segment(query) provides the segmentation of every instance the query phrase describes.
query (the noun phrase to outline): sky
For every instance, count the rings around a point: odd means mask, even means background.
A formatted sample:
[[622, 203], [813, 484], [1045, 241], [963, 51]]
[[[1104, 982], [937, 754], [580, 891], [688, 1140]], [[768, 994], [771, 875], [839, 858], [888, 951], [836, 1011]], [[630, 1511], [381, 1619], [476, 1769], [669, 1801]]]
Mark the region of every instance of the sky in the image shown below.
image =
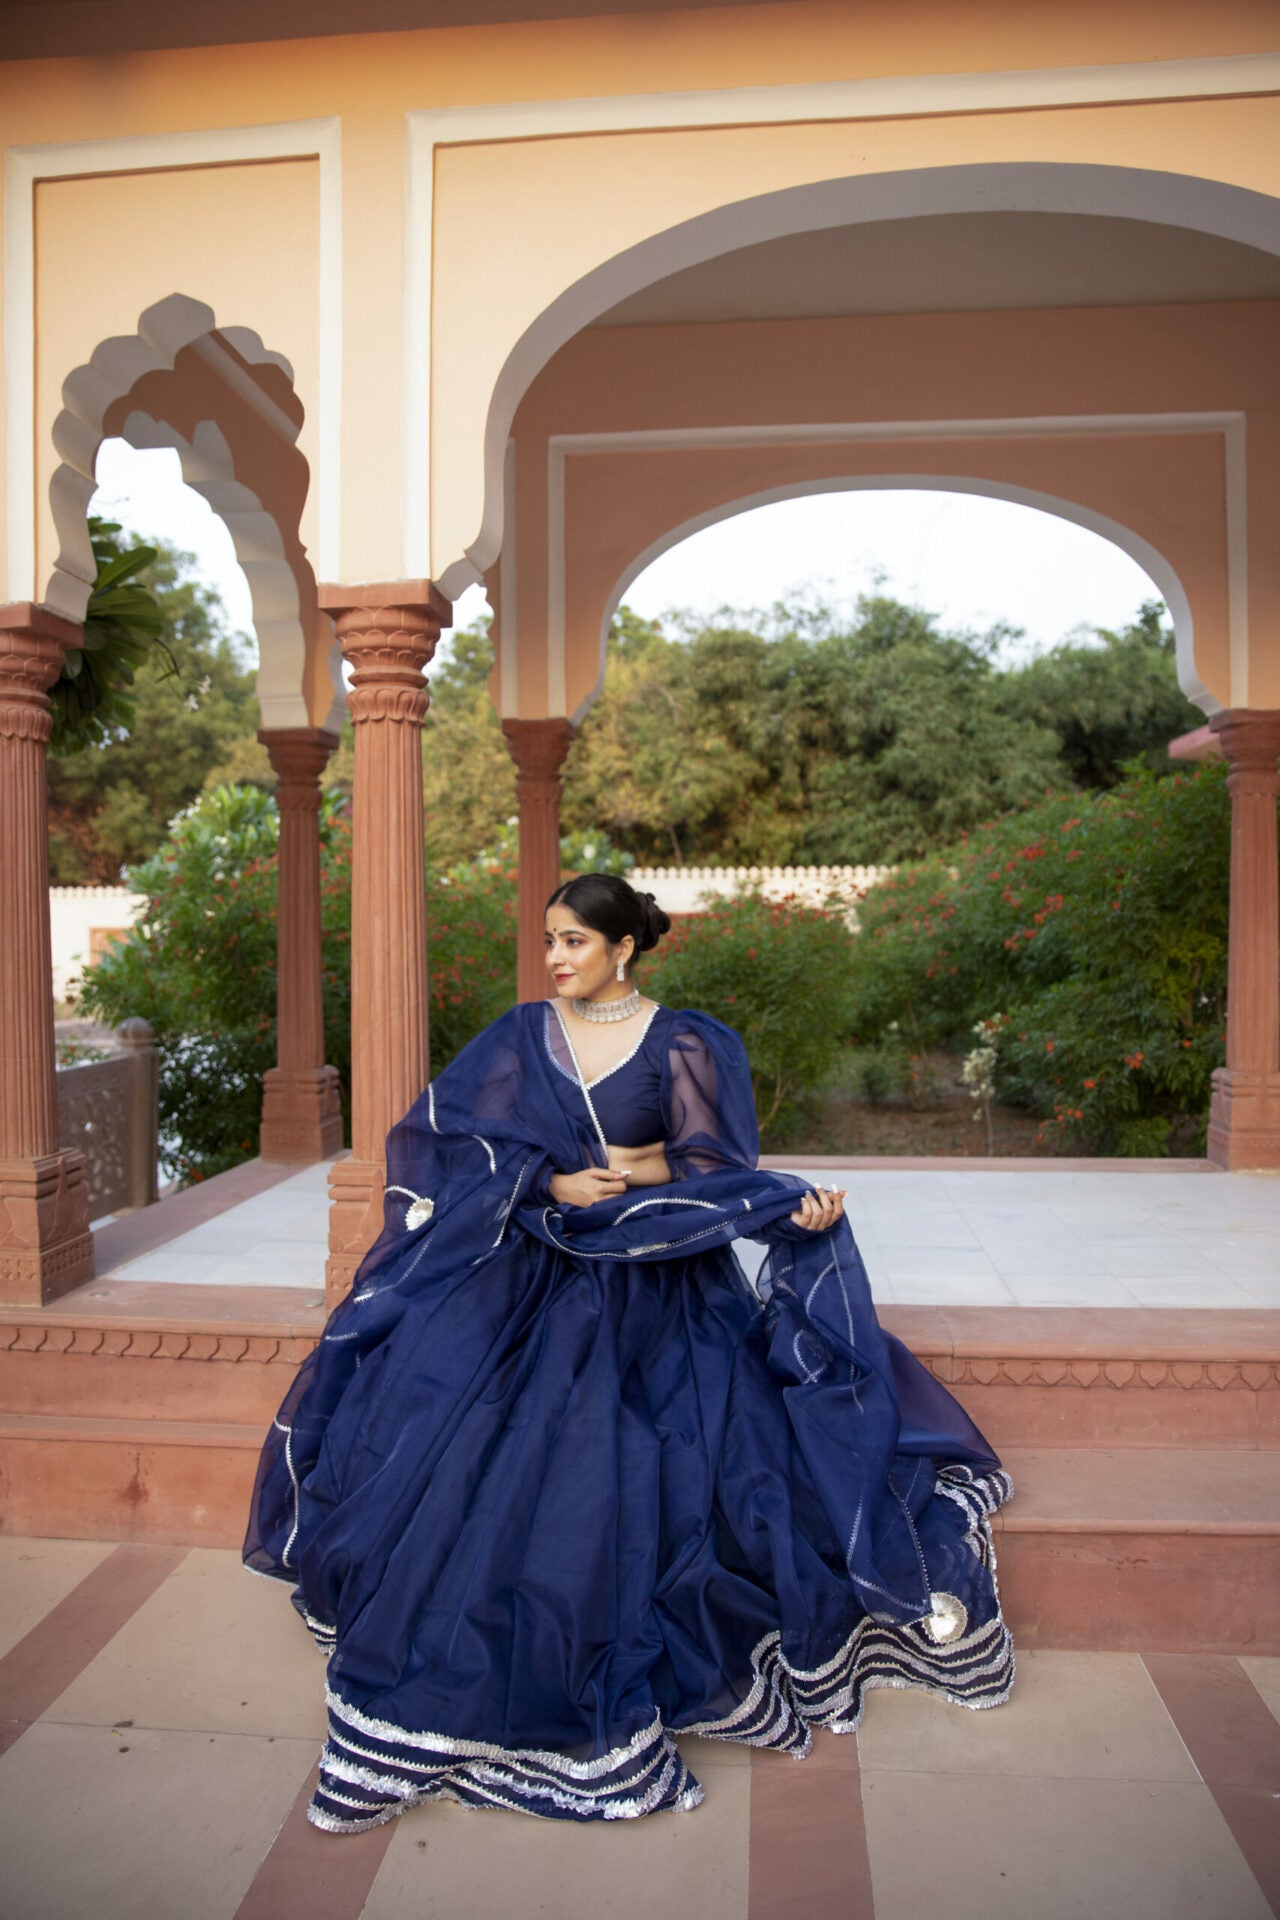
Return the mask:
[[[908, 490], [842, 492], [780, 502], [735, 516], [692, 536], [651, 564], [627, 589], [625, 603], [647, 618], [678, 608], [708, 615], [724, 606], [745, 610], [803, 596], [846, 606], [864, 592], [882, 592], [933, 611], [943, 629], [985, 631], [1000, 622], [1023, 630], [1026, 639], [1006, 646], [1001, 655], [1008, 662], [1042, 652], [1081, 627], [1122, 627], [1159, 591], [1136, 563], [1104, 538], [1036, 509], [970, 495]], [[249, 592], [224, 525], [201, 498], [182, 483], [176, 451], [136, 451], [121, 441], [107, 441], [99, 452], [94, 512], [120, 521], [129, 531], [163, 538], [197, 555], [197, 573], [220, 593], [233, 629], [252, 632]], [[455, 603], [455, 625], [466, 626], [488, 607], [478, 586]]]

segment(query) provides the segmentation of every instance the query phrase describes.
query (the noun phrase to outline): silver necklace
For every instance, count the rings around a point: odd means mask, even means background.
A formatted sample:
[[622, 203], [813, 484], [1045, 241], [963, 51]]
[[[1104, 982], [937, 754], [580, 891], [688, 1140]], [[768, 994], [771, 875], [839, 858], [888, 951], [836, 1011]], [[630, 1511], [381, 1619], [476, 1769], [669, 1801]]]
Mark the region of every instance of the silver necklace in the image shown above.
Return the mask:
[[611, 1023], [625, 1020], [638, 1012], [641, 1005], [641, 995], [636, 988], [629, 993], [619, 998], [606, 1001], [593, 1001], [575, 998], [570, 1004], [576, 1016], [588, 1022]]

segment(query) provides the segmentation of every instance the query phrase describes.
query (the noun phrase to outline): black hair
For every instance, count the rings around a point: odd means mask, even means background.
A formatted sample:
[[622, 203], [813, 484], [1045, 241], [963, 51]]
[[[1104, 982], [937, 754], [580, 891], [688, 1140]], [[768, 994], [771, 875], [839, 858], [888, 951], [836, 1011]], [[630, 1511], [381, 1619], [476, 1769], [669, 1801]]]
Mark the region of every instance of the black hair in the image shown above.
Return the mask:
[[634, 957], [653, 948], [671, 926], [670, 918], [657, 904], [652, 894], [638, 892], [618, 875], [595, 872], [578, 875], [559, 886], [547, 901], [547, 909], [562, 904], [572, 911], [584, 926], [603, 935], [610, 945], [616, 945], [629, 934], [635, 943]]

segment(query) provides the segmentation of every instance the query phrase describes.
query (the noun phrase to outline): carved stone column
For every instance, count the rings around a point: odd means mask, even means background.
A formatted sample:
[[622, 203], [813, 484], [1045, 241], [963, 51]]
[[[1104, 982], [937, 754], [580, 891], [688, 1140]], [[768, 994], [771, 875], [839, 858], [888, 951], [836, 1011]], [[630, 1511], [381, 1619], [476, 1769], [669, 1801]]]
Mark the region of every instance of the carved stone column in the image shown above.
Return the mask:
[[317, 729], [267, 729], [259, 733], [278, 778], [276, 797], [280, 820], [277, 927], [277, 1066], [265, 1074], [260, 1153], [264, 1160], [304, 1163], [333, 1158], [343, 1147], [338, 1070], [324, 1063], [319, 835], [320, 777], [337, 742], [336, 735]]
[[428, 581], [412, 581], [378, 586], [322, 588], [321, 604], [334, 616], [339, 643], [353, 673], [349, 702], [355, 733], [352, 874], [352, 1156], [336, 1162], [330, 1178], [330, 1252], [325, 1290], [331, 1307], [346, 1294], [359, 1261], [381, 1228], [386, 1134], [424, 1089], [428, 1078], [428, 1012], [421, 732], [429, 700], [424, 672], [452, 609]]
[[1208, 1137], [1208, 1156], [1225, 1169], [1280, 1168], [1280, 879], [1278, 875], [1277, 798], [1280, 788], [1280, 711], [1236, 709], [1217, 714], [1210, 723], [1229, 763], [1228, 787], [1232, 806], [1227, 1047], [1226, 1067], [1215, 1073]]
[[518, 999], [535, 1002], [547, 998], [548, 982], [544, 964], [544, 914], [546, 902], [560, 880], [560, 805], [562, 790], [561, 768], [576, 731], [565, 718], [529, 720], [507, 719], [502, 724], [508, 747], [516, 766], [519, 827], [518, 963]]
[[59, 674], [65, 649], [79, 643], [80, 628], [37, 605], [23, 603], [0, 608], [0, 1157], [0, 1300], [38, 1305], [92, 1278], [93, 1256], [84, 1155], [58, 1147], [49, 903], [46, 747], [53, 726], [47, 691]]

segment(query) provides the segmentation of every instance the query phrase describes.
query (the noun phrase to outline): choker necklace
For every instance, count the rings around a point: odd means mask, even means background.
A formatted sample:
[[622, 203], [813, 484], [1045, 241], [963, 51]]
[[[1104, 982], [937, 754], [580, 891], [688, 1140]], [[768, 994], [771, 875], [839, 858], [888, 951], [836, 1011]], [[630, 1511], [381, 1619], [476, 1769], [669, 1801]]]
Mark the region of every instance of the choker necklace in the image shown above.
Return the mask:
[[600, 1002], [575, 998], [571, 1002], [573, 1013], [584, 1021], [608, 1023], [621, 1021], [630, 1017], [639, 1011], [642, 997], [636, 988], [629, 993], [616, 999]]

